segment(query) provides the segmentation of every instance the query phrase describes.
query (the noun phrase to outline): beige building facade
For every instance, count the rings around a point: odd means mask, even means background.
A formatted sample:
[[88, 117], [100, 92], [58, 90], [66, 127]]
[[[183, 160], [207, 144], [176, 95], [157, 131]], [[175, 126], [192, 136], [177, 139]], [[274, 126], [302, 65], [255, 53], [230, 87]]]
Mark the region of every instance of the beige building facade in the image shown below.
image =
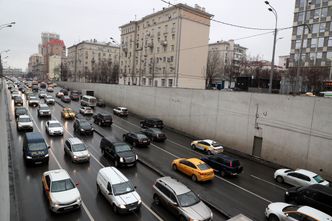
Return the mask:
[[48, 80], [59, 80], [60, 76], [61, 66], [61, 56], [57, 55], [51, 55], [53, 56], [49, 56], [49, 65], [48, 76]]
[[205, 8], [201, 8], [197, 4], [195, 8], [182, 4], [177, 4], [147, 16], [138, 21], [133, 21], [121, 27], [120, 73], [119, 84], [147, 86], [166, 87], [197, 88], [205, 88], [205, 71], [207, 62], [208, 50], [208, 44], [211, 14], [205, 12]]
[[66, 61], [66, 64], [70, 73], [70, 77], [69, 77], [72, 81], [83, 82], [87, 82], [87, 79], [93, 78], [96, 73], [100, 63], [104, 62], [110, 65], [110, 66], [119, 64], [119, 56], [120, 48], [110, 43], [96, 42], [98, 41], [94, 39], [87, 41], [83, 41], [79, 43], [68, 48], [68, 53]]

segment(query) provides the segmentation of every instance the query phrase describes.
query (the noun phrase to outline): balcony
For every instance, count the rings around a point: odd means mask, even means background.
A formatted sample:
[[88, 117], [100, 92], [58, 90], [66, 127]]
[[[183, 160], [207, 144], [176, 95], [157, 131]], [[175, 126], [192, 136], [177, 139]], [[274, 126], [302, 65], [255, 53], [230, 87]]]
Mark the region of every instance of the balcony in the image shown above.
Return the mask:
[[148, 42], [147, 45], [149, 48], [153, 48], [154, 46], [153, 42]]
[[168, 42], [166, 41], [161, 41], [161, 45], [165, 47], [166, 45], [167, 47]]

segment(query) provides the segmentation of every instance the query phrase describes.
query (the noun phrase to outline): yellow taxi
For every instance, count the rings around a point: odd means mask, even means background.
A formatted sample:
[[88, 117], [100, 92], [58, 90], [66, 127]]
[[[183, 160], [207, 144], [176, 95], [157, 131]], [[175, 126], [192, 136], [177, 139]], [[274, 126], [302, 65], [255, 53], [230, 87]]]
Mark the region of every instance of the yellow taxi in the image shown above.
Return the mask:
[[184, 158], [181, 158], [173, 160], [172, 165], [173, 170], [177, 171], [177, 170], [191, 177], [194, 182], [199, 181], [208, 181], [213, 179], [214, 177], [214, 171], [211, 167], [201, 160], [196, 158], [192, 158], [186, 159]]
[[76, 115], [76, 113], [70, 108], [66, 107], [62, 110], [61, 114], [64, 119], [74, 119]]

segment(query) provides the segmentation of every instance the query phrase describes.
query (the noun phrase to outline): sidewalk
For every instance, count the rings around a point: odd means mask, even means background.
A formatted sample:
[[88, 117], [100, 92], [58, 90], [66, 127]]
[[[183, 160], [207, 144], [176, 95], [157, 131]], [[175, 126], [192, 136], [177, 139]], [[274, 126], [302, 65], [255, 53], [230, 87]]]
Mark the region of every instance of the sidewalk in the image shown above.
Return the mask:
[[8, 148], [7, 133], [6, 110], [7, 110], [4, 99], [5, 97], [5, 86], [3, 86], [4, 83], [2, 78], [0, 78], [0, 134], [0, 175], [1, 179], [0, 180], [0, 220], [7, 221], [11, 220], [10, 219], [10, 208], [9, 187], [8, 164]]

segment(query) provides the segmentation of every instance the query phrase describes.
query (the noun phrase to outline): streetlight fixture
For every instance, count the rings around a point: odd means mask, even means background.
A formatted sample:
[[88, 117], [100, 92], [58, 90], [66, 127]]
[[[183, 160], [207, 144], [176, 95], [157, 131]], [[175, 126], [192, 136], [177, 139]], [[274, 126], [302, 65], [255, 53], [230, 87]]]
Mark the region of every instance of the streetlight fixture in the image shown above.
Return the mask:
[[271, 66], [271, 70], [269, 82], [269, 93], [272, 93], [273, 73], [274, 75], [274, 64], [275, 52], [277, 37], [277, 26], [278, 16], [277, 12], [273, 6], [268, 2], [270, 1], [265, 1], [265, 4], [269, 6], [268, 10], [274, 14], [275, 18], [275, 26], [274, 35], [273, 48], [272, 57]]
[[6, 28], [7, 27], [11, 27], [15, 24], [17, 23], [15, 22], [10, 22], [12, 23], [8, 23], [0, 25], [0, 30]]

